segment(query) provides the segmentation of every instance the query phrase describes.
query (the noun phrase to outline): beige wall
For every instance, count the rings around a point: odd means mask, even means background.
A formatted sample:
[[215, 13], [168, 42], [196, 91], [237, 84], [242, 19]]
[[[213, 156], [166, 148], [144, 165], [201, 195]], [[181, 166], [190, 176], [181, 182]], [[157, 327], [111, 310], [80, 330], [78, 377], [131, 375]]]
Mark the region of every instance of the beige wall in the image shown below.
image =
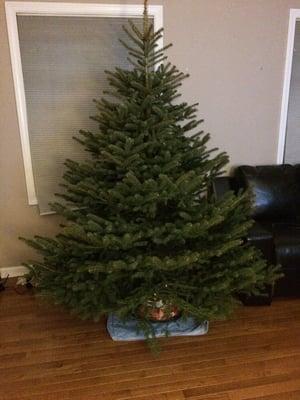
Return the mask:
[[[191, 77], [185, 84], [183, 89], [185, 100], [200, 102], [200, 115], [205, 118], [205, 129], [212, 133], [212, 145], [227, 151], [231, 158], [231, 166], [243, 163], [255, 164], [274, 163], [276, 159], [279, 119], [289, 12], [289, 8], [300, 8], [300, 0], [152, 0], [152, 4], [164, 4], [164, 21], [166, 42], [172, 41], [175, 45], [169, 53], [171, 60], [184, 71], [190, 71]], [[25, 245], [18, 240], [18, 236], [29, 237], [34, 234], [50, 234], [56, 231], [57, 217], [40, 217], [36, 208], [28, 206], [25, 183], [10, 61], [4, 6], [5, 1], [1, 0], [0, 19], [0, 194], [0, 267], [16, 266], [34, 254]], [[141, 3], [141, 0], [116, 0], [117, 3]], [[106, 3], [115, 1], [102, 0]]]

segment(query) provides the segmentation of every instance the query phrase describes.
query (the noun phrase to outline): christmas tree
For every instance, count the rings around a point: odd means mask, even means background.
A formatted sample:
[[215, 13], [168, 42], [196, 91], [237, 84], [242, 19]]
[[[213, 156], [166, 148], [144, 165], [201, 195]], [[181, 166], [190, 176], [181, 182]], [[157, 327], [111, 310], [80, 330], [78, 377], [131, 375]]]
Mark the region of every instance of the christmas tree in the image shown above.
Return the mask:
[[70, 160], [65, 163], [63, 202], [52, 204], [52, 209], [67, 220], [56, 238], [37, 237], [25, 241], [42, 254], [42, 260], [26, 264], [31, 271], [30, 275], [41, 292], [84, 318], [98, 318], [112, 312], [123, 318], [147, 318], [137, 311], [154, 301], [177, 306], [184, 316], [191, 316], [200, 321], [222, 318], [232, 311], [238, 293], [255, 294], [262, 292], [267, 284], [272, 284], [278, 275], [276, 267], [268, 266], [255, 248], [248, 245], [243, 239], [251, 225], [249, 195], [229, 193], [221, 199], [217, 199], [208, 191], [212, 181], [221, 174], [228, 161], [228, 155], [206, 147], [210, 136], [197, 128], [204, 121], [197, 119], [197, 104], [190, 105], [179, 101], [178, 89], [187, 76], [169, 63], [164, 53], [168, 46], [161, 49], [158, 45], [163, 33], [162, 29], [154, 33], [145, 1], [144, 21], [142, 31], [129, 21], [129, 28], [123, 27], [128, 35], [128, 43], [123, 43], [128, 50], [132, 70], [115, 69], [106, 73], [111, 87], [107, 97], [95, 102], [99, 113], [94, 118], [100, 128], [95, 132], [81, 131], [78, 140], [89, 154], [86, 162], [80, 163]]

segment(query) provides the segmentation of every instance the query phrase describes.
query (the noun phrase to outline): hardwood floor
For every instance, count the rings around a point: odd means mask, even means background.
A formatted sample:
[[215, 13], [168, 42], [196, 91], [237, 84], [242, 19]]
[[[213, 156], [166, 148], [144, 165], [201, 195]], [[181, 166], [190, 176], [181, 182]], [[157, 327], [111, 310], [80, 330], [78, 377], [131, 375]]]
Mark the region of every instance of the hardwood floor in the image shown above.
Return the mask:
[[154, 357], [142, 342], [129, 343], [113, 342], [107, 334], [104, 321], [97, 324], [81, 321], [56, 307], [43, 304], [39, 299], [27, 293], [20, 295], [16, 293], [11, 284], [9, 288], [0, 294], [0, 400], [172, 400], [300, 400], [300, 299], [276, 300], [271, 307], [241, 308], [230, 321], [211, 323], [209, 335], [192, 338], [170, 338], [160, 340], [162, 350], [159, 357]]

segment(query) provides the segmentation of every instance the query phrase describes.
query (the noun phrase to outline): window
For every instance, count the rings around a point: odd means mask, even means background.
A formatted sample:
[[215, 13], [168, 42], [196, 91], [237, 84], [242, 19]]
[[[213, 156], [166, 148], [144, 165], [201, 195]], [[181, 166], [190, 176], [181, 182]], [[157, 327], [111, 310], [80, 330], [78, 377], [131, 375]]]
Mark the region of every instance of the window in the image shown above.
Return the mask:
[[[29, 204], [38, 204], [41, 214], [50, 213], [49, 203], [55, 200], [55, 193], [62, 190], [58, 187], [64, 170], [64, 162], [66, 158], [71, 158], [79, 161], [83, 159], [86, 153], [72, 138], [81, 129], [97, 130], [97, 124], [88, 118], [97, 112], [91, 99], [102, 97], [102, 91], [108, 88], [104, 71], [112, 69], [116, 66], [131, 68], [127, 60], [127, 53], [118, 40], [126, 36], [122, 28], [129, 16], [139, 27], [142, 23], [142, 7], [134, 6], [40, 3], [16, 3], [10, 2], [6, 4], [18, 114]], [[150, 15], [154, 18], [155, 30], [161, 26], [162, 8], [158, 6], [150, 7]]]
[[288, 36], [285, 67], [283, 91], [281, 107], [281, 112], [279, 136], [278, 146], [277, 163], [299, 163], [300, 159], [300, 139], [299, 135], [300, 121], [299, 115], [300, 103], [300, 9], [291, 9], [290, 14]]

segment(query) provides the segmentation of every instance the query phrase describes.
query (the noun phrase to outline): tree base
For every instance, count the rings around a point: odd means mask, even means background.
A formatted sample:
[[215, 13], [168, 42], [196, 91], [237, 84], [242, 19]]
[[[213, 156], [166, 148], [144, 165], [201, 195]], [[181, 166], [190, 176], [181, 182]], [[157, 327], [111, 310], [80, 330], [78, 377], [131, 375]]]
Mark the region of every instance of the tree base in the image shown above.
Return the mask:
[[[167, 331], [167, 336], [197, 336], [207, 334], [210, 322], [206, 321], [200, 324], [196, 322], [193, 318], [180, 318], [174, 321], [162, 322], [150, 322], [157, 338], [161, 337], [165, 337]], [[144, 332], [138, 329], [138, 322], [136, 319], [132, 319], [125, 321], [120, 320], [115, 314], [109, 314], [107, 322], [107, 329], [111, 337], [115, 341], [130, 341], [145, 340], [146, 338]]]

